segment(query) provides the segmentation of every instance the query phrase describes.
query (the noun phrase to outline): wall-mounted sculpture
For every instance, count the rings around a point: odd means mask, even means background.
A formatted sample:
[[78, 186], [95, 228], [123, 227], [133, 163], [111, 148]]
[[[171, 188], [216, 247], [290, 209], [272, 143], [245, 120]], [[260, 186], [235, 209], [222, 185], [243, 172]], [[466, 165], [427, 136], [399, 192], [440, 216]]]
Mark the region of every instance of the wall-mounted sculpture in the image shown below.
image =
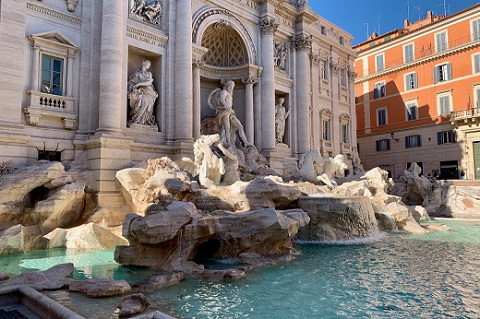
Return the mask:
[[152, 126], [156, 127], [157, 125], [154, 114], [153, 116], [154, 105], [158, 95], [153, 85], [153, 76], [148, 70], [152, 63], [148, 60], [144, 60], [141, 67], [131, 74], [128, 83], [128, 94], [129, 104], [131, 108], [129, 125], [136, 124]]
[[140, 17], [145, 21], [154, 24], [159, 24], [160, 19], [163, 13], [163, 8], [160, 0], [132, 0], [131, 5], [130, 12]]

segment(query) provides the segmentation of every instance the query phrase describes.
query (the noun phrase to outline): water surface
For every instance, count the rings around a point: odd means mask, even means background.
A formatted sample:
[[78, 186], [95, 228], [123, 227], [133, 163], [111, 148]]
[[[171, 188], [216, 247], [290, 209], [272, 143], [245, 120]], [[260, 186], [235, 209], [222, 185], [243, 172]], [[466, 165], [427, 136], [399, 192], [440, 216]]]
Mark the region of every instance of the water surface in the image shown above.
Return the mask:
[[[249, 271], [246, 280], [211, 282], [188, 277], [182, 284], [146, 295], [153, 305], [152, 309], [158, 309], [178, 318], [204, 319], [253, 318], [257, 319], [310, 318], [480, 318], [480, 222], [441, 220], [455, 228], [452, 232], [431, 233], [427, 235], [409, 235], [402, 233], [388, 233], [380, 241], [355, 243], [344, 245], [319, 243], [297, 245], [302, 254], [294, 261], [283, 265], [259, 268]], [[85, 278], [96, 277], [123, 278], [133, 282], [144, 275], [144, 270], [122, 267], [114, 263], [112, 251], [92, 252], [97, 264], [91, 265], [87, 256], [69, 254], [62, 257], [59, 249], [58, 255], [46, 257], [57, 262], [74, 262], [77, 268], [76, 276]], [[78, 294], [65, 291], [48, 292], [48, 295], [88, 318], [117, 318], [115, 308], [121, 298], [90, 299]], [[24, 260], [19, 263], [25, 269], [33, 269], [42, 263], [46, 268], [48, 263], [37, 255], [32, 262], [23, 253]], [[85, 259], [86, 266], [81, 270], [77, 263]], [[0, 268], [3, 272], [5, 257], [0, 257]]]

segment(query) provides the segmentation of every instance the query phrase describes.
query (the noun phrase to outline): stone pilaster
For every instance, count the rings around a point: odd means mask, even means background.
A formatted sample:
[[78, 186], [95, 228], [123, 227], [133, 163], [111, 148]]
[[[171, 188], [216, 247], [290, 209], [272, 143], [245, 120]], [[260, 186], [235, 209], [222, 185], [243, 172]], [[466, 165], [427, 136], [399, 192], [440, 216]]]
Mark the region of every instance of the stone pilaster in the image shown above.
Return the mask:
[[263, 73], [262, 76], [262, 150], [270, 150], [275, 148], [275, 84], [274, 63], [273, 59], [274, 53], [274, 44], [273, 37], [279, 25], [272, 17], [266, 17], [260, 21], [259, 25], [261, 32], [262, 58]]
[[193, 118], [193, 90], [192, 86], [193, 82], [192, 57], [192, 13], [191, 0], [178, 0], [171, 3], [176, 3], [175, 50], [174, 99], [175, 120], [174, 137], [174, 142], [193, 142], [193, 130], [192, 126]]
[[193, 115], [193, 136], [195, 140], [199, 138], [201, 133], [201, 90], [200, 68], [204, 65], [205, 61], [198, 59], [194, 59], [193, 62], [193, 111], [192, 109]]
[[245, 90], [245, 131], [247, 138], [249, 142], [254, 143], [254, 136], [255, 138], [254, 131], [254, 91], [253, 87], [256, 82], [257, 84], [257, 79], [253, 77], [249, 77], [242, 80], [246, 87]]
[[124, 15], [126, 11], [124, 5], [118, 5], [118, 0], [103, 0], [102, 30], [101, 41], [100, 70], [100, 85], [99, 108], [99, 126], [97, 130], [98, 133], [112, 133], [119, 134], [126, 123], [121, 123], [122, 117], [122, 98], [125, 93], [123, 89], [124, 85], [123, 71], [124, 65], [123, 61], [124, 41], [126, 29]]
[[310, 35], [300, 34], [293, 37], [293, 43], [296, 50], [297, 57], [296, 78], [295, 76], [297, 89], [296, 94], [297, 120], [298, 126], [297, 124], [298, 153], [304, 153], [310, 149], [310, 112], [309, 108], [310, 104], [310, 53], [312, 42]]

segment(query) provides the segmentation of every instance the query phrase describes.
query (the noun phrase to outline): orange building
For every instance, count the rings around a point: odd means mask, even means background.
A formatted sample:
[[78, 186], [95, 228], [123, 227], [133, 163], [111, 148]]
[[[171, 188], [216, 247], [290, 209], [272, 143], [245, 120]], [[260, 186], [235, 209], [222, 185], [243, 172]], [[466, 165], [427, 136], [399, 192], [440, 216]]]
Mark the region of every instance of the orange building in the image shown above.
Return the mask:
[[420, 165], [425, 176], [433, 175], [448, 179], [464, 178], [471, 179], [480, 179], [480, 3], [450, 16], [435, 16], [428, 11], [426, 19], [411, 23], [406, 19], [403, 29], [398, 29], [379, 36], [374, 33], [368, 40], [353, 47], [358, 56], [354, 63], [357, 76], [355, 83], [357, 123], [357, 144], [360, 158], [365, 169], [370, 169], [377, 166], [387, 170], [392, 177], [399, 178], [413, 161]]

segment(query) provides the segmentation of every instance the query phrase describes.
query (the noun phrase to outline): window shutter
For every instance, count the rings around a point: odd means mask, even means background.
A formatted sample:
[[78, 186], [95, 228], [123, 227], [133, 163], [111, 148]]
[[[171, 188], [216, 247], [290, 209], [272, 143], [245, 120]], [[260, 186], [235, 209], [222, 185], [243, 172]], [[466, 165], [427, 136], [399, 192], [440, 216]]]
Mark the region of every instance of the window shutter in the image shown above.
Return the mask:
[[447, 65], [446, 63], [447, 71], [447, 75], [445, 79], [445, 80], [449, 80], [453, 79], [452, 71], [452, 67], [450, 63], [448, 63]]
[[480, 39], [480, 20], [476, 20], [472, 22], [473, 30], [473, 40], [475, 41]]
[[390, 150], [391, 149], [390, 144], [391, 140], [390, 142], [390, 139], [388, 139], [386, 140], [387, 144], [387, 150]]
[[378, 152], [380, 148], [380, 142], [378, 139], [376, 142], [376, 151]]
[[480, 54], [478, 54], [474, 56], [474, 72], [476, 73], [480, 73]]
[[414, 87], [412, 88], [418, 88], [417, 78], [417, 74], [415, 73], [412, 74], [413, 83]]
[[379, 97], [378, 87], [376, 84], [374, 87], [374, 97], [375, 99]]
[[456, 138], [456, 131], [452, 131], [452, 143], [456, 143], [457, 139]]
[[386, 96], [386, 85], [382, 85], [381, 88], [381, 96], [384, 97]]
[[433, 69], [434, 79], [434, 84], [438, 83], [439, 82], [438, 67], [434, 67]]
[[408, 148], [410, 147], [409, 142], [409, 137], [407, 136], [405, 136], [405, 147]]
[[418, 146], [422, 146], [422, 142], [421, 135], [417, 135]]
[[442, 132], [437, 132], [437, 145], [441, 145], [442, 143], [441, 144], [442, 140]]

